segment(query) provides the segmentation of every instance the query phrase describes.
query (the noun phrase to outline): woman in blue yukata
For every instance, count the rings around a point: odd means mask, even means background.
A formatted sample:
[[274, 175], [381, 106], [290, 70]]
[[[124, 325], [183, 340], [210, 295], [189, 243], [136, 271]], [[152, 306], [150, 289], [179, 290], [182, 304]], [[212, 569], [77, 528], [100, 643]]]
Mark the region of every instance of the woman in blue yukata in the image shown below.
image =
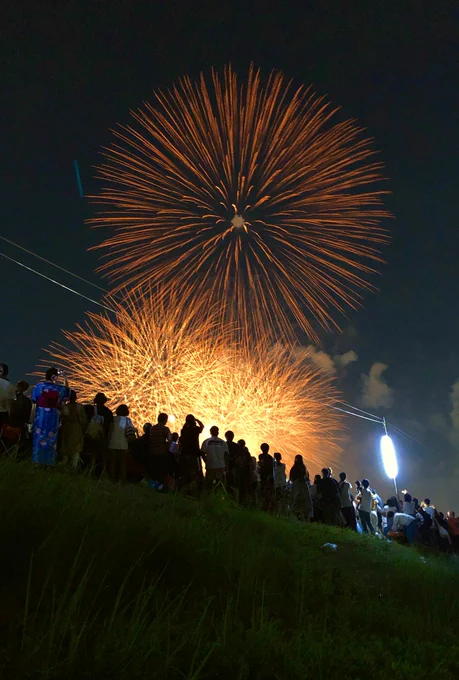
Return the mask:
[[37, 384], [34, 388], [32, 395], [32, 400], [36, 406], [35, 418], [33, 428], [33, 461], [41, 465], [54, 466], [55, 462], [60, 416], [59, 410], [65, 402], [71, 398], [67, 378], [64, 385], [57, 384], [59, 372], [56, 368], [51, 368], [46, 371], [45, 381]]

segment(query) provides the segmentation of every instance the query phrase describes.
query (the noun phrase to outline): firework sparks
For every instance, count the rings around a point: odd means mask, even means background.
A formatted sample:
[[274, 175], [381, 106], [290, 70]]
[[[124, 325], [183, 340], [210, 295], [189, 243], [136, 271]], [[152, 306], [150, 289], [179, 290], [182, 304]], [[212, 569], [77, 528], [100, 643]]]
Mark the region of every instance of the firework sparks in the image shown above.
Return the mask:
[[171, 308], [166, 310], [154, 296], [133, 296], [119, 304], [111, 297], [108, 305], [116, 310], [116, 316], [88, 313], [89, 320], [74, 331], [65, 333], [69, 346], [53, 345], [49, 352], [52, 361], [65, 370], [81, 401], [92, 402], [96, 392], [102, 390], [109, 396], [111, 409], [122, 403], [128, 404], [133, 422], [140, 428], [145, 422], [154, 422], [159, 412], [168, 412], [171, 427], [179, 431], [188, 413], [193, 413], [206, 424], [206, 433], [211, 425], [217, 424], [222, 432], [232, 428], [238, 438], [245, 438], [253, 454], [258, 454], [261, 441], [269, 441], [273, 451], [279, 450], [289, 464], [297, 453], [302, 453], [309, 464], [322, 464], [325, 458], [338, 452], [335, 438], [339, 420], [335, 412], [326, 407], [336, 399], [330, 379], [294, 352], [279, 345], [269, 349], [258, 345], [249, 356], [248, 349], [230, 344], [225, 334], [216, 334], [212, 324], [205, 326], [192, 315], [188, 316]]
[[157, 93], [154, 103], [132, 113], [133, 124], [115, 131], [116, 141], [105, 153], [106, 162], [98, 171], [105, 185], [97, 199], [106, 208], [91, 224], [112, 227], [113, 233], [100, 247], [108, 248], [107, 261], [103, 266], [115, 284], [140, 288], [146, 283], [161, 286], [166, 295], [173, 289], [180, 289], [183, 299], [207, 305], [225, 300], [220, 310], [220, 323], [244, 330], [247, 337], [294, 338], [299, 329], [315, 340], [317, 325], [329, 329], [336, 325], [332, 312], [360, 304], [361, 290], [371, 288], [367, 278], [380, 260], [379, 249], [388, 237], [380, 222], [387, 214], [382, 204], [383, 191], [374, 188], [380, 177], [381, 163], [375, 162], [370, 140], [364, 138], [352, 121], [331, 122], [334, 113], [324, 101], [302, 87], [295, 91], [281, 73], [272, 73], [263, 86], [259, 71], [251, 67], [245, 87], [239, 84], [230, 66], [221, 77], [213, 71], [211, 86], [202, 78], [196, 83], [185, 77], [171, 91]]

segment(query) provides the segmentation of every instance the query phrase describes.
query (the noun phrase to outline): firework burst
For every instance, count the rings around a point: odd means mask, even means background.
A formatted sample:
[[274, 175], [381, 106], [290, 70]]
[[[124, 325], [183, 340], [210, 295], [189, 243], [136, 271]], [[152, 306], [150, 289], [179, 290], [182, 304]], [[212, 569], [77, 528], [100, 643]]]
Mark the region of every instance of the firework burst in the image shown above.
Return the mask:
[[251, 67], [246, 84], [241, 86], [230, 66], [221, 77], [214, 71], [209, 85], [203, 76], [196, 83], [185, 77], [172, 90], [157, 93], [154, 102], [133, 113], [132, 125], [115, 130], [116, 140], [105, 153], [105, 163], [98, 169], [105, 186], [96, 199], [106, 207], [91, 224], [112, 227], [113, 233], [100, 247], [107, 248], [107, 261], [103, 266], [116, 285], [130, 285], [133, 290], [147, 284], [160, 285], [167, 298], [172, 290], [179, 290], [186, 304], [198, 304], [204, 313], [209, 304], [222, 303], [217, 318], [222, 327], [233, 326], [249, 338], [295, 339], [299, 330], [316, 340], [318, 324], [329, 330], [335, 323], [332, 312], [359, 305], [362, 289], [371, 288], [367, 278], [380, 260], [379, 248], [388, 238], [380, 223], [387, 214], [382, 205], [383, 191], [374, 188], [380, 177], [380, 167], [370, 143], [352, 121], [332, 122], [335, 111], [304, 87], [294, 90], [281, 73], [272, 73], [263, 85], [259, 71]]
[[154, 422], [159, 412], [164, 411], [170, 415], [170, 426], [179, 431], [188, 413], [193, 413], [206, 424], [206, 433], [211, 425], [217, 424], [222, 432], [232, 428], [238, 438], [244, 438], [255, 455], [262, 441], [267, 441], [290, 462], [297, 453], [304, 455], [309, 464], [321, 464], [326, 456], [338, 452], [335, 436], [339, 422], [335, 412], [326, 406], [334, 402], [336, 395], [329, 378], [293, 351], [280, 346], [256, 346], [249, 355], [247, 348], [231, 344], [225, 334], [216, 334], [212, 324], [203, 325], [193, 314], [186, 316], [183, 312], [162, 306], [154, 296], [141, 297], [133, 295], [119, 304], [112, 298], [107, 302], [116, 315], [88, 313], [89, 319], [74, 331], [65, 333], [69, 346], [53, 345], [48, 354], [58, 366], [64, 368], [81, 401], [92, 401], [96, 392], [102, 390], [109, 396], [111, 409], [122, 403], [128, 404], [133, 422], [140, 428], [145, 422]]

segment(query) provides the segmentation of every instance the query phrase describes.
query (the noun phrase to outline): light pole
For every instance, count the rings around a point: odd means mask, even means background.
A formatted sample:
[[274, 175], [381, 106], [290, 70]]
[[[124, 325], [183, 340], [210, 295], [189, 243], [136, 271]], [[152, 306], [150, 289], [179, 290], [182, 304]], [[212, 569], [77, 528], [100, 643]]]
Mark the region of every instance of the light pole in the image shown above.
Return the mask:
[[387, 433], [387, 427], [385, 419], [383, 419], [383, 423], [385, 432], [381, 439], [380, 445], [383, 464], [387, 476], [393, 480], [396, 498], [398, 498], [398, 492], [396, 479], [398, 475], [398, 466], [396, 454], [393, 442], [391, 438]]

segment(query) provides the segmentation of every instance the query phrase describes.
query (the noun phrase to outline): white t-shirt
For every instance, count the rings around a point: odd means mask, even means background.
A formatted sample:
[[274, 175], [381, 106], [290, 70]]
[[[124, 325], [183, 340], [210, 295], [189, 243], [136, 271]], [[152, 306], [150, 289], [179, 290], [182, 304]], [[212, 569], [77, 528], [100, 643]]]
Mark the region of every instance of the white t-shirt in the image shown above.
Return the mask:
[[393, 518], [392, 531], [397, 532], [400, 528], [405, 527], [415, 520], [414, 516], [404, 513], [396, 513]]
[[338, 484], [340, 484], [340, 495], [339, 493], [341, 506], [343, 508], [347, 508], [352, 506], [352, 502], [350, 496], [350, 491], [352, 487], [348, 480]]
[[132, 423], [129, 417], [115, 415], [111, 429], [109, 444], [109, 449], [120, 450], [128, 450], [128, 441], [125, 433], [127, 426], [133, 427]]
[[0, 412], [9, 412], [9, 406], [8, 402], [15, 399], [16, 395], [15, 388], [8, 380], [4, 378], [0, 378]]
[[201, 449], [205, 456], [206, 469], [222, 469], [226, 467], [225, 458], [225, 454], [229, 455], [228, 447], [226, 442], [218, 437], [210, 437], [203, 442]]
[[413, 501], [409, 502], [408, 501], [404, 501], [403, 506], [403, 511], [405, 514], [412, 515], [414, 518], [415, 512], [415, 505]]
[[433, 521], [435, 517], [435, 509], [429, 506], [428, 506], [424, 508], [424, 509], [427, 514], [429, 514], [432, 520]]
[[373, 503], [374, 498], [372, 492], [368, 489], [362, 488], [362, 490], [360, 493], [361, 502], [359, 507], [362, 511], [370, 513], [372, 509]]

